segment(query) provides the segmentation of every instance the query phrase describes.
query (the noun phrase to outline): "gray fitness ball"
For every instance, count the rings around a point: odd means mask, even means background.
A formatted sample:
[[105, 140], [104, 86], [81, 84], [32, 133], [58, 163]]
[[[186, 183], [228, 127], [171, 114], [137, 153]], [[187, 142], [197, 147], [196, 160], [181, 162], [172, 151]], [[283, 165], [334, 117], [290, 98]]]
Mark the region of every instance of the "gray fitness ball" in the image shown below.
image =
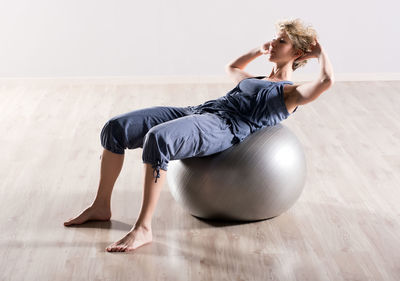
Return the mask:
[[266, 127], [259, 130], [250, 135], [241, 142], [221, 152], [209, 156], [188, 158], [174, 161], [170, 161], [167, 176], [168, 184], [173, 197], [179, 203], [193, 215], [201, 218], [240, 221], [251, 221], [271, 218], [279, 215], [289, 209], [300, 196], [304, 187], [306, 176], [306, 162], [302, 146], [296, 136], [285, 125], [279, 124], [272, 127]]

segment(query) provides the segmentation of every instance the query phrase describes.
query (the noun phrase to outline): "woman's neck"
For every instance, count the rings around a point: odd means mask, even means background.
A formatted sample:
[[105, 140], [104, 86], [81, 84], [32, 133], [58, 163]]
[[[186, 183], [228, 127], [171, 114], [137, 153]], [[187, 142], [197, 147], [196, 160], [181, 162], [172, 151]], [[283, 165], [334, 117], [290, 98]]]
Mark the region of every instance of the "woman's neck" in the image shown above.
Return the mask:
[[292, 67], [290, 63], [286, 63], [288, 64], [280, 65], [276, 65], [273, 67], [271, 72], [269, 76], [267, 76], [267, 80], [274, 81], [290, 81], [293, 72]]

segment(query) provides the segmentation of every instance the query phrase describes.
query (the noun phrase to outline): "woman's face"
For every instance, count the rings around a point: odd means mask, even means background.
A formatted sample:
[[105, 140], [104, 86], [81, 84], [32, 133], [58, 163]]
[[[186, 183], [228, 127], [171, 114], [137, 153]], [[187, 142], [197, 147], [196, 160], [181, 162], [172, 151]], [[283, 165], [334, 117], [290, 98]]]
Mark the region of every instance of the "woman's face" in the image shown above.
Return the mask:
[[295, 59], [300, 55], [296, 55], [293, 45], [286, 33], [285, 31], [279, 31], [273, 39], [270, 44], [269, 49], [270, 53], [268, 58], [270, 62], [281, 63], [287, 62]]

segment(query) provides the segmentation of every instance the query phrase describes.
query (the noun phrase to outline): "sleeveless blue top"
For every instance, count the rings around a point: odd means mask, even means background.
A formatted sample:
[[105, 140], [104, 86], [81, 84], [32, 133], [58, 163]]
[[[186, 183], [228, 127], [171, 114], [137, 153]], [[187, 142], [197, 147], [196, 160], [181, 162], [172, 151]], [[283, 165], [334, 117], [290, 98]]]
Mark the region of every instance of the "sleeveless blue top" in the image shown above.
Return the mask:
[[[209, 112], [218, 115], [227, 121], [230, 125], [231, 130], [234, 136], [233, 143], [240, 142], [249, 135], [262, 128], [268, 126], [273, 126], [285, 119], [289, 118], [289, 113], [284, 102], [283, 88], [284, 84], [294, 84], [290, 81], [275, 81], [259, 80], [267, 76], [258, 76], [241, 80], [236, 87], [229, 91], [226, 95], [216, 99], [207, 101], [202, 104], [188, 107], [192, 112], [200, 114], [205, 112]], [[292, 114], [298, 109], [296, 107]]]

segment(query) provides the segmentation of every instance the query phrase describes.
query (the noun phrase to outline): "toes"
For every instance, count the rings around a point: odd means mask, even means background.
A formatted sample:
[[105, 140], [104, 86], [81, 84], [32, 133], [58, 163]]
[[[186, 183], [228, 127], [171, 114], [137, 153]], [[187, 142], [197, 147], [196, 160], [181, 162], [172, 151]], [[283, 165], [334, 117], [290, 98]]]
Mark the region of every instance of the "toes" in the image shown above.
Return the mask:
[[111, 252], [115, 252], [116, 247], [113, 245], [107, 247], [107, 251]]
[[106, 248], [107, 251], [112, 252], [114, 249], [115, 243], [114, 243], [110, 245]]
[[139, 241], [134, 241], [136, 240], [131, 237], [130, 238], [128, 233], [125, 237], [120, 240], [109, 245], [106, 249], [109, 252], [126, 252], [131, 251], [137, 248], [143, 244]]
[[64, 222], [64, 225], [67, 226], [72, 224], [72, 219], [68, 219], [70, 220]]
[[120, 248], [119, 248], [121, 252], [125, 252], [129, 245], [125, 243], [126, 244], [120, 245]]
[[[128, 251], [130, 247], [129, 246], [128, 244], [119, 242], [117, 242], [108, 246], [106, 249], [109, 252], [124, 252]], [[121, 244], [118, 244], [119, 243]]]
[[118, 252], [123, 251], [123, 249], [128, 245], [122, 244], [118, 244], [118, 242], [116, 243], [114, 243], [107, 247], [106, 250], [110, 252]]
[[70, 220], [64, 223], [66, 225], [79, 224], [81, 223], [78, 218], [73, 219], [71, 218]]

